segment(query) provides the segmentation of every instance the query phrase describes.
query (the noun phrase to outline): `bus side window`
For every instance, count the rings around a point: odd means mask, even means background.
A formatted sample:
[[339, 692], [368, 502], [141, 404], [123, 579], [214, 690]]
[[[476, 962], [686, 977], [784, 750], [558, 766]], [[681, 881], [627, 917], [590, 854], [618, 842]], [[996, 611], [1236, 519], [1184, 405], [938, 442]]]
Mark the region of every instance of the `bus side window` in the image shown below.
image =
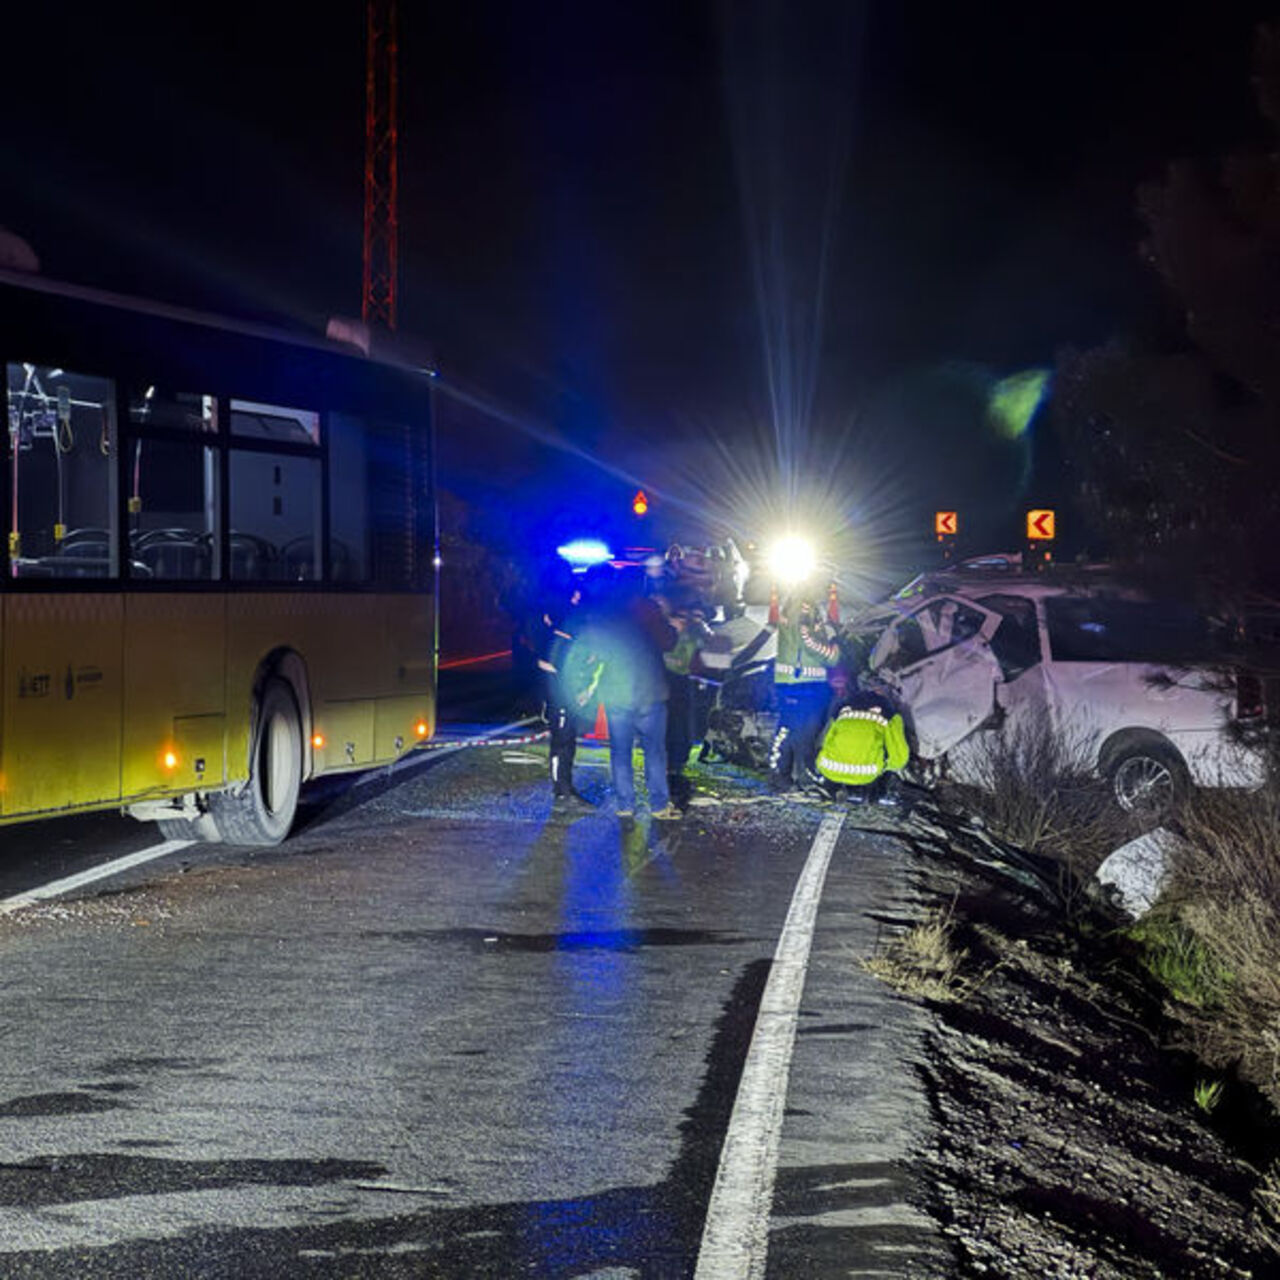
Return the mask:
[[321, 579], [321, 466], [319, 450], [319, 416], [317, 412], [232, 399], [230, 403], [231, 436], [276, 443], [276, 448], [233, 446], [230, 453], [229, 532], [230, 576], [233, 580], [295, 582]]
[[314, 581], [320, 577], [320, 463], [318, 458], [232, 449], [230, 460], [230, 577], [237, 581]]
[[432, 553], [421, 528], [427, 505], [425, 465], [415, 450], [420, 443], [411, 426], [335, 413], [329, 416], [331, 555], [331, 580], [342, 582], [372, 582], [391, 589], [419, 588], [427, 578], [427, 564]]
[[9, 537], [9, 573], [16, 578], [108, 578], [118, 573], [115, 486], [117, 440], [114, 384], [110, 379], [74, 373], [55, 366], [14, 363], [7, 364], [7, 403], [14, 506]]
[[197, 434], [214, 434], [217, 427], [216, 400], [210, 395], [166, 392], [152, 385], [131, 390], [127, 406], [130, 432], [163, 431], [163, 436], [130, 435], [126, 444], [126, 468], [129, 570], [134, 579], [206, 581], [218, 577], [218, 465], [214, 448], [200, 443]]

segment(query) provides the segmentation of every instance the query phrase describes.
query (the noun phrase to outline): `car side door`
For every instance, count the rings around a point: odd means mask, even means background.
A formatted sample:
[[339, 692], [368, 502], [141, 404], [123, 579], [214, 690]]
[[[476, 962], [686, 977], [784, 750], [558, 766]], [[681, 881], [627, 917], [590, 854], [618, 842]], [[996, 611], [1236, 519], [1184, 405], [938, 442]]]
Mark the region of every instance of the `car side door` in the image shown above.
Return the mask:
[[917, 754], [926, 759], [937, 759], [979, 727], [995, 709], [995, 688], [1002, 678], [1000, 666], [991, 649], [991, 640], [1002, 620], [1000, 615], [971, 601], [945, 595], [927, 601], [885, 630], [869, 659], [872, 675], [883, 683], [898, 702], [911, 729]]
[[1001, 683], [997, 691], [1003, 730], [1018, 737], [1034, 731], [1036, 726], [1042, 726], [1052, 732], [1057, 732], [1056, 704], [1051, 696], [1046, 675], [1042, 634], [1035, 599], [1007, 590], [980, 597], [976, 603], [1001, 615], [1002, 622], [991, 641], [991, 649], [1001, 669]]

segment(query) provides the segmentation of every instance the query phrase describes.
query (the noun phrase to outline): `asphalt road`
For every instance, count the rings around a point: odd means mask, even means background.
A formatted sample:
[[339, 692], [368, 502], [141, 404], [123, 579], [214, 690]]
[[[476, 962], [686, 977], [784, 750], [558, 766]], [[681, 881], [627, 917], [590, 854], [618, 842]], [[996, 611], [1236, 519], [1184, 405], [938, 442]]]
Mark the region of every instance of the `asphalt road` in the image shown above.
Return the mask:
[[[106, 862], [144, 850], [162, 840], [155, 827], [111, 810], [72, 817], [9, 825], [0, 828], [0, 901], [44, 884], [80, 874]], [[520, 716], [519, 705], [531, 705], [531, 696], [514, 688], [509, 658], [448, 669], [440, 673], [438, 741], [461, 740]], [[301, 820], [305, 824], [331, 804], [336, 797], [379, 781], [379, 774], [343, 775], [304, 787]], [[411, 755], [404, 763], [411, 769], [420, 761]]]
[[[596, 805], [579, 816], [552, 812], [539, 747], [466, 749], [314, 798], [299, 833], [276, 851], [193, 846], [78, 893], [0, 918], [4, 981], [0, 988], [0, 1274], [9, 1277], [682, 1277], [694, 1274], [718, 1163], [784, 919], [823, 815], [819, 807], [764, 800], [757, 781], [723, 767], [703, 780], [705, 802], [673, 827], [618, 822], [608, 805], [604, 751], [584, 751], [578, 780]], [[908, 1069], [914, 1009], [888, 996], [856, 963], [914, 907], [897, 843], [848, 824], [834, 849], [801, 1010], [770, 1230], [769, 1275], [946, 1275], [927, 1224], [913, 1208], [905, 1159], [928, 1115]], [[47, 843], [87, 858], [93, 823], [80, 840], [63, 830]]]

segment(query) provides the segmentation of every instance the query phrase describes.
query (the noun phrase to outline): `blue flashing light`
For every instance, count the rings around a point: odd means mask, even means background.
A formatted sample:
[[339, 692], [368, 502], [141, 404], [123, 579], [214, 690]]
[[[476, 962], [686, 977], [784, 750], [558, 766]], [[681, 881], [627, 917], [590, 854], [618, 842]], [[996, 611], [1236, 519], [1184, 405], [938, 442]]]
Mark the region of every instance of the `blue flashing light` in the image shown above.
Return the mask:
[[572, 540], [558, 547], [557, 554], [576, 570], [583, 570], [610, 561], [613, 557], [610, 549], [601, 539], [581, 538]]

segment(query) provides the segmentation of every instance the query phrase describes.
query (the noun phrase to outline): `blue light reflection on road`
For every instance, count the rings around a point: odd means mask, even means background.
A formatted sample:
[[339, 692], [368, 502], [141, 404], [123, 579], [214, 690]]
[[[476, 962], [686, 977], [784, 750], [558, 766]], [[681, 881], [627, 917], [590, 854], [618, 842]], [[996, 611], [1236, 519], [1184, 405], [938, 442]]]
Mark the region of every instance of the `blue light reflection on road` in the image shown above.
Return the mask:
[[[634, 1028], [645, 1018], [639, 982], [644, 951], [637, 947], [637, 876], [647, 869], [669, 876], [673, 870], [658, 835], [648, 823], [622, 824], [601, 814], [570, 825], [565, 839], [559, 908], [559, 941], [549, 973], [558, 1021], [545, 1101], [555, 1118], [555, 1131], [578, 1134], [578, 1141], [602, 1143], [621, 1140], [633, 1118], [628, 1109], [628, 1064], [640, 1040]], [[542, 1274], [568, 1274], [587, 1257], [623, 1256], [634, 1245], [635, 1225], [612, 1214], [596, 1214], [591, 1201], [549, 1202], [531, 1206], [528, 1244]], [[649, 1220], [658, 1206], [649, 1203], [643, 1212]], [[663, 1171], [653, 1170], [655, 1184]]]

